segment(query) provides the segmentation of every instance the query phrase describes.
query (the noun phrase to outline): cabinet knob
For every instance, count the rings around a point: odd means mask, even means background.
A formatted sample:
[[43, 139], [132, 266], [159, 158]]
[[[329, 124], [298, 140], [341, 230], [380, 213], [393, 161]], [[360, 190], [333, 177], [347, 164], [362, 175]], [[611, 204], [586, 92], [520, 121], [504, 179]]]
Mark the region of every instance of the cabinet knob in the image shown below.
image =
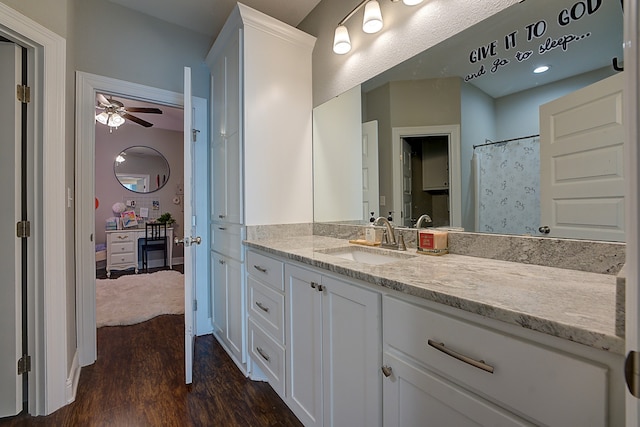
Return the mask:
[[313, 282], [310, 283], [311, 288], [316, 289], [318, 285], [317, 283]]
[[543, 226], [539, 227], [539, 232], [543, 234], [549, 234], [550, 232], [550, 227], [548, 226]]
[[223, 214], [219, 214], [218, 217], [221, 219], [223, 219], [227, 216]]
[[222, 260], [217, 261], [219, 262], [219, 264], [223, 265], [226, 263], [224, 262], [226, 261]]
[[322, 292], [324, 288], [323, 286], [319, 284], [317, 287], [317, 290], [320, 292]]
[[383, 365], [381, 369], [385, 377], [390, 377], [392, 374], [392, 368], [386, 365]]

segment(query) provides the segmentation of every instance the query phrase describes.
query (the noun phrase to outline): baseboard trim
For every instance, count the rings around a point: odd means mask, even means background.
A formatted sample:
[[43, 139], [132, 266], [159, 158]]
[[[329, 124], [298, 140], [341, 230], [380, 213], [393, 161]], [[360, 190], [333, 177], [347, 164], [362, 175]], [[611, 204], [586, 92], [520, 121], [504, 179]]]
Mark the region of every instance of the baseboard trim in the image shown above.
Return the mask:
[[79, 359], [78, 350], [76, 349], [73, 359], [71, 368], [69, 374], [68, 378], [66, 380], [66, 399], [67, 405], [75, 401], [76, 394], [80, 375], [81, 368], [79, 363]]

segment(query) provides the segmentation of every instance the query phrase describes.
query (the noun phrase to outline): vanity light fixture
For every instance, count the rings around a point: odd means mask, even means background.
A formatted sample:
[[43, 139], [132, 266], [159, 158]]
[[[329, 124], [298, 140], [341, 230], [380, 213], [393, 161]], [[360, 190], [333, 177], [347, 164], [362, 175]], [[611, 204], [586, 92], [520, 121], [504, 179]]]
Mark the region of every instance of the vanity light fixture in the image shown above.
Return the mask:
[[[351, 49], [351, 44], [348, 30], [344, 24], [357, 12], [364, 6], [363, 31], [370, 34], [380, 31], [383, 27], [383, 21], [379, 4], [377, 0], [363, 0], [348, 14], [339, 22], [334, 34], [333, 51], [337, 54], [347, 54]], [[402, 0], [405, 5], [412, 6], [422, 3], [423, 0]], [[398, 2], [401, 0], [389, 0], [392, 2]]]
[[546, 65], [536, 67], [533, 71], [533, 73], [538, 74], [543, 73], [549, 70], [550, 66]]

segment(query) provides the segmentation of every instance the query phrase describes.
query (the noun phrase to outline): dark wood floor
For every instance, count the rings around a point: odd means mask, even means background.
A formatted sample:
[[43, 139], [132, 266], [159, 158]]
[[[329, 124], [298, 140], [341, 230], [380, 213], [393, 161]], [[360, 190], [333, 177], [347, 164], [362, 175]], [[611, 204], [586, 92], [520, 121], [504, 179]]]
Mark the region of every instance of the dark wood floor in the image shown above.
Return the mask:
[[98, 359], [96, 363], [82, 369], [75, 402], [46, 417], [32, 417], [25, 415], [0, 420], [0, 426], [226, 426], [300, 426], [301, 424], [267, 383], [254, 382], [245, 378], [214, 338], [210, 335], [196, 338], [193, 383], [189, 388], [184, 383], [184, 317], [180, 315], [163, 315], [137, 325], [98, 328]]

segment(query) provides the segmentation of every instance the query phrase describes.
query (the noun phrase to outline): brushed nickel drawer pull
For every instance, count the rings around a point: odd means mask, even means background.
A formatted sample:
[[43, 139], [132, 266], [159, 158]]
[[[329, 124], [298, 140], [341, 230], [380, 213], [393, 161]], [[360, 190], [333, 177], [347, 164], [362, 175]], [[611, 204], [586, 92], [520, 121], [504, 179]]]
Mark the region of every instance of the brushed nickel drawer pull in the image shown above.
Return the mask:
[[267, 269], [263, 267], [256, 265], [254, 265], [254, 268], [260, 272], [265, 273], [267, 273]]
[[270, 357], [259, 347], [256, 347], [256, 350], [264, 360], [268, 362], [270, 361]]
[[223, 214], [219, 214], [218, 217], [221, 219], [225, 218], [227, 216]]
[[224, 231], [228, 228], [225, 227], [218, 227], [219, 230]]
[[129, 236], [127, 235], [118, 235], [118, 237], [117, 235], [118, 239], [125, 240], [123, 239], [128, 239]]
[[256, 301], [255, 303], [259, 308], [267, 313], [269, 313], [269, 308], [264, 306], [260, 301]]
[[438, 343], [430, 339], [428, 341], [428, 345], [442, 352], [463, 362], [490, 373], [494, 373], [494, 367], [487, 364], [482, 360], [478, 361], [467, 356], [461, 354], [450, 349], [446, 347], [444, 343]]

